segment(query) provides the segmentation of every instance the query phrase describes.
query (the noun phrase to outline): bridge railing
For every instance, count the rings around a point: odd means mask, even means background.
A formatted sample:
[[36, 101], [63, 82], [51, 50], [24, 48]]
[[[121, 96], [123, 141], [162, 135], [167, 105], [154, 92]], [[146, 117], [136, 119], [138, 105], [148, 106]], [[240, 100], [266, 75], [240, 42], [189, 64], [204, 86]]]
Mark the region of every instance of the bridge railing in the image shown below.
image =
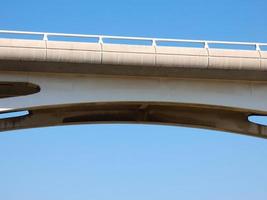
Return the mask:
[[[48, 41], [49, 37], [56, 36], [62, 37], [87, 38], [95, 39], [101, 44], [105, 44], [104, 40], [107, 39], [123, 40], [136, 41], [144, 41], [151, 42], [152, 47], [153, 46], [157, 46], [161, 42], [181, 43], [194, 44], [199, 44], [203, 45], [203, 48], [211, 48], [211, 45], [237, 45], [237, 49], [242, 49], [242, 47], [249, 46], [253, 47], [254, 49], [258, 51], [262, 50], [262, 47], [267, 47], [267, 43], [249, 42], [237, 42], [223, 41], [201, 40], [197, 40], [175, 39], [156, 38], [140, 37], [132, 37], [120, 36], [98, 35], [76, 34], [55, 33], [41, 32], [16, 31], [4, 30], [0, 30], [0, 34], [7, 34], [24, 35], [41, 36], [43, 40]], [[221, 48], [227, 49], [227, 47], [223, 47]], [[163, 46], [165, 45], [160, 45]]]

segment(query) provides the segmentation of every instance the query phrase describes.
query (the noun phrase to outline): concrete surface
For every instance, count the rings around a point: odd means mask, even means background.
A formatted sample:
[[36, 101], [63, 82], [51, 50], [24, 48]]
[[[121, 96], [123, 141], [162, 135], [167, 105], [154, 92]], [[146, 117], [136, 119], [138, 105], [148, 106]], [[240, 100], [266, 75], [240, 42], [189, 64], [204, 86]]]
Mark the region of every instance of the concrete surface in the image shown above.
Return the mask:
[[184, 78], [194, 78], [217, 79], [267, 81], [267, 53], [263, 51], [213, 49], [199, 48], [169, 47], [154, 46], [134, 45], [86, 43], [76, 42], [49, 41], [29, 40], [7, 39], [0, 39], [0, 71], [7, 71], [71, 73], [107, 75], [146, 76], [158, 76]]
[[267, 138], [267, 130], [265, 126], [252, 123], [247, 120], [248, 116], [256, 114], [267, 115], [267, 54], [263, 51], [233, 50], [197, 48], [163, 47], [132, 45], [102, 44], [70, 42], [24, 40], [10, 39], [0, 39], [0, 113], [22, 110], [29, 110], [31, 115], [7, 119], [0, 119], [0, 131], [38, 127], [87, 123], [139, 123], [168, 124], [227, 131], [237, 133], [265, 138]]

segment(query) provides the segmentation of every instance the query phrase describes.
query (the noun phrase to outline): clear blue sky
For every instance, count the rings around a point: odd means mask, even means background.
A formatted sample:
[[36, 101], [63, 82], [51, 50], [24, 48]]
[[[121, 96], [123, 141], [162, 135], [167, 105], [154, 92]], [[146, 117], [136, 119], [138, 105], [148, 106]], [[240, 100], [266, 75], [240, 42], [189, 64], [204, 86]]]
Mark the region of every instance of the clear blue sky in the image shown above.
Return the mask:
[[[81, 199], [104, 200], [160, 200], [164, 199], [173, 200], [181, 199], [200, 200], [225, 200], [248, 199], [267, 200], [267, 140], [214, 131], [164, 126], [122, 125], [89, 125], [83, 126], [57, 127], [6, 132], [0, 134], [0, 199], [7, 200], [56, 200], [61, 199], [68, 200]], [[254, 41], [267, 42], [267, 0], [223, 0], [219, 1], [175, 0], [167, 1], [147, 0], [115, 0], [111, 1], [79, 0], [72, 1], [48, 0], [43, 1], [33, 0], [10, 0], [1, 2], [0, 11], [0, 29], [76, 33], [179, 38], [242, 41]]]

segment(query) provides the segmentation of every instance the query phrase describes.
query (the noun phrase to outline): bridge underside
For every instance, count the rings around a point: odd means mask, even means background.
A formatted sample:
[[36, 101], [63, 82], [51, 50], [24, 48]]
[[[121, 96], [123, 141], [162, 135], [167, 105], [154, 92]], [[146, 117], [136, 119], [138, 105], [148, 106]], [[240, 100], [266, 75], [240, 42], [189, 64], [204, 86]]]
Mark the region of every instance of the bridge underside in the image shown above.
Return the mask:
[[3, 131], [28, 128], [65, 125], [84, 124], [117, 123], [155, 124], [184, 126], [232, 132], [259, 137], [267, 138], [267, 132], [265, 127], [257, 125], [248, 121], [248, 117], [251, 113], [243, 111], [235, 111], [224, 108], [200, 106], [195, 105], [163, 103], [143, 102], [119, 102], [115, 103], [101, 103], [79, 104], [45, 108], [38, 108], [33, 110], [29, 110], [29, 115], [24, 116], [0, 120], [0, 129]]
[[74, 74], [6, 72], [1, 72], [0, 77], [0, 114], [16, 111], [25, 110], [29, 111], [29, 115], [0, 119], [0, 131], [39, 127], [80, 124], [105, 123], [133, 123], [173, 125], [202, 128], [216, 130], [225, 131], [258, 137], [267, 138], [267, 130], [265, 126], [253, 123], [248, 121], [248, 116], [257, 114], [262, 115], [267, 115], [267, 82], [222, 80], [188, 79], [151, 77], [117, 76], [105, 76], [82, 74]]

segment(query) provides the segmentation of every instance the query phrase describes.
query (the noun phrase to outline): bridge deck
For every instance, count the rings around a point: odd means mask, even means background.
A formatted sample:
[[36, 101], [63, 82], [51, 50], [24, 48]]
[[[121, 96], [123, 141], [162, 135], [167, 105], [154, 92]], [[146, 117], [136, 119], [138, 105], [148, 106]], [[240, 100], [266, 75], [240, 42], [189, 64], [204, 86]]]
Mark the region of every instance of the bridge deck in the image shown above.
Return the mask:
[[267, 81], [267, 51], [263, 51], [258, 48], [254, 50], [242, 50], [207, 48], [177, 47], [150, 45], [137, 45], [98, 43], [76, 42], [38, 40], [13, 39], [0, 39], [0, 71], [48, 72], [55, 73], [73, 73], [111, 75], [144, 76], [175, 77], [186, 78], [223, 79]]

